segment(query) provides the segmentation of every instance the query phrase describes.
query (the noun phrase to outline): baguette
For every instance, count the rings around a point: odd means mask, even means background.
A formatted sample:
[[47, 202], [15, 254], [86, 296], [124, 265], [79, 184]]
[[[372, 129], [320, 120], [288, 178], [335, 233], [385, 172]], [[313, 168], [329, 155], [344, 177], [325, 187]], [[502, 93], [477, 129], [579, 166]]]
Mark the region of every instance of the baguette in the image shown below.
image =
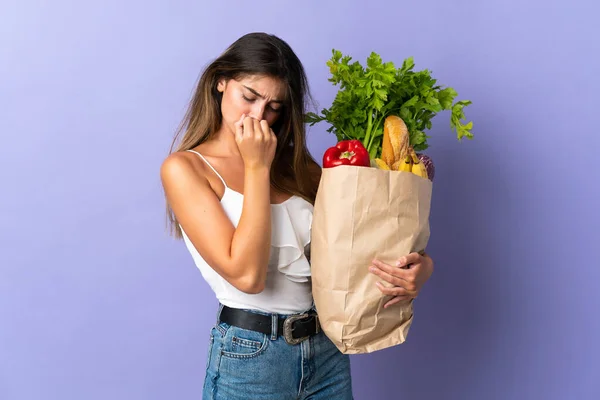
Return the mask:
[[382, 147], [381, 158], [387, 165], [391, 167], [395, 162], [395, 156], [391, 142], [390, 135], [390, 124], [388, 124], [386, 119], [384, 123], [384, 131], [382, 141]]
[[382, 144], [382, 159], [391, 166], [398, 161], [404, 159], [407, 154], [409, 143], [409, 135], [407, 127], [403, 120], [399, 117], [395, 115], [389, 115], [384, 122], [384, 132]]

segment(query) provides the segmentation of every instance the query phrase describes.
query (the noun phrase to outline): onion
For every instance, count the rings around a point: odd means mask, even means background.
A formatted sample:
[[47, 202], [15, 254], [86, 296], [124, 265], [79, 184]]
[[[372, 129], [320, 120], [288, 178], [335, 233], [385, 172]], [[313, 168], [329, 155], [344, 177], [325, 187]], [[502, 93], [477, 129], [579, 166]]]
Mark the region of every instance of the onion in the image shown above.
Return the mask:
[[428, 177], [432, 182], [435, 174], [435, 167], [433, 161], [430, 157], [426, 155], [421, 153], [417, 153], [417, 156], [422, 163], [423, 163], [426, 168], [428, 176]]

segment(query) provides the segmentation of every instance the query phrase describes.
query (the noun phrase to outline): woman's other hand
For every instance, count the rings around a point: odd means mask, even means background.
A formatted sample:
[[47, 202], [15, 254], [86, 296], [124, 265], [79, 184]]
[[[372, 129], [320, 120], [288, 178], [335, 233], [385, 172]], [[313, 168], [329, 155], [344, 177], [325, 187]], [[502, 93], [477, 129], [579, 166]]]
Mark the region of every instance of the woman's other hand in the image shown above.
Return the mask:
[[394, 286], [386, 287], [381, 282], [377, 282], [377, 285], [383, 294], [393, 297], [383, 306], [386, 308], [402, 301], [407, 301], [416, 298], [420, 290], [433, 273], [433, 260], [425, 253], [421, 254], [416, 252], [413, 252], [399, 259], [395, 265], [389, 265], [377, 259], [373, 260], [372, 264], [369, 268], [370, 272], [378, 276], [383, 280]]

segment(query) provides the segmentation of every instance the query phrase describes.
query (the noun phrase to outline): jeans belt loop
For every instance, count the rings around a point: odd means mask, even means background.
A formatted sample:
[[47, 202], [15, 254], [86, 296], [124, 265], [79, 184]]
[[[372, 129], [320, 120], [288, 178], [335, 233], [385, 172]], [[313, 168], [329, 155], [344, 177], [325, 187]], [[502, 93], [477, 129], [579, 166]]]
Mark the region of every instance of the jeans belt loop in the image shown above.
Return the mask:
[[216, 319], [218, 324], [221, 322], [220, 318], [222, 310], [223, 310], [224, 306], [223, 304], [219, 303], [219, 304], [216, 315]]
[[271, 313], [271, 336], [270, 338], [272, 341], [277, 340], [278, 336], [278, 326], [279, 318], [277, 314], [273, 313], [272, 315]]

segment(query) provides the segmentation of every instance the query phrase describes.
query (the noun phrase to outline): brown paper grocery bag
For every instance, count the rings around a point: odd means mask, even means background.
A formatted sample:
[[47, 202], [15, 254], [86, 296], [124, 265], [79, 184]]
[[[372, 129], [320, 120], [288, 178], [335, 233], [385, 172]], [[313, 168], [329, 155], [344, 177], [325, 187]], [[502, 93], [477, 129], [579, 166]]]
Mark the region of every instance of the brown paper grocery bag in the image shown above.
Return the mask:
[[314, 301], [323, 330], [341, 352], [347, 354], [369, 353], [404, 343], [413, 320], [413, 301], [398, 303], [386, 309], [382, 306], [392, 298], [383, 294], [375, 284], [382, 279], [367, 270], [375, 257], [393, 266], [398, 258], [411, 252], [425, 250], [430, 235], [429, 222], [432, 182], [409, 172], [383, 170], [371, 167], [338, 166], [323, 169], [314, 207], [311, 240], [311, 258]]

